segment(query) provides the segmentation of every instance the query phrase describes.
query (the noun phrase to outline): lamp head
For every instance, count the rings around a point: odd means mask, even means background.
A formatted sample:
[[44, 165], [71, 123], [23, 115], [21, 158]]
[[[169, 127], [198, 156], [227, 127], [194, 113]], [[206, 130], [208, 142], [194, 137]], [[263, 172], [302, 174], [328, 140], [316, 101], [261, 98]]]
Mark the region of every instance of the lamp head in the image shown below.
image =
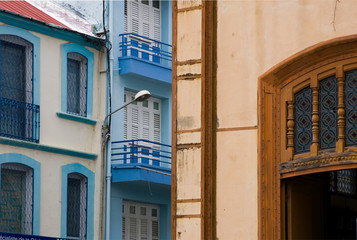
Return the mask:
[[149, 91], [145, 90], [142, 90], [138, 92], [135, 96], [135, 100], [139, 102], [141, 102], [151, 97], [151, 95]]

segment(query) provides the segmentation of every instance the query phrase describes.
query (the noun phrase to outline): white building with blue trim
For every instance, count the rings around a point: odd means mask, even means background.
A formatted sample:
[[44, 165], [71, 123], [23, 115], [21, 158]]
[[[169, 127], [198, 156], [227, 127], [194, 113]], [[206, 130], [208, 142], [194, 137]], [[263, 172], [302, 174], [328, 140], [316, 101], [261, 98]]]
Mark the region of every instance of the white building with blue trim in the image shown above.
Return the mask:
[[105, 54], [103, 50], [104, 41], [91, 34], [77, 31], [74, 27], [64, 24], [27, 2], [21, 1], [6, 2], [1, 0], [0, 5], [0, 177], [0, 232], [78, 239], [100, 239], [102, 235], [101, 228], [102, 201], [104, 172], [101, 145], [101, 125], [105, 116], [106, 94]]
[[126, 240], [133, 239], [170, 239], [171, 233], [171, 95], [171, 27], [172, 1], [148, 0], [126, 0], [124, 1], [108, 1], [107, 6], [109, 38], [111, 44], [110, 59], [110, 74], [111, 96], [110, 101], [111, 107], [110, 112], [130, 102], [140, 90], [147, 90], [151, 93], [152, 97], [142, 102], [134, 102], [112, 116], [110, 120], [110, 129], [111, 137], [108, 146], [108, 151], [106, 229], [106, 239]]

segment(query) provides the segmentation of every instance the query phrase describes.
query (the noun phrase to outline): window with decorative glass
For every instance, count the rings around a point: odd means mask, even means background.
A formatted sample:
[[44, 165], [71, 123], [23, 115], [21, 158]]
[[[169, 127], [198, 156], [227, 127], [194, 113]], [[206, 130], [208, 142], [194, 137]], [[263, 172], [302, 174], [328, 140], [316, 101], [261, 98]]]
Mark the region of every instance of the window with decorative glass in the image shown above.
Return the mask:
[[67, 54], [67, 113], [78, 115], [83, 117], [87, 116], [87, 76], [87, 59], [83, 55], [73, 52]]
[[86, 239], [86, 222], [87, 216], [86, 218], [87, 212], [86, 210], [87, 206], [87, 178], [80, 174], [76, 173], [72, 173], [68, 175], [67, 200], [67, 238], [74, 239], [82, 240]]
[[0, 179], [1, 186], [0, 197], [0, 232], [16, 233], [21, 234], [32, 234], [32, 227], [33, 218], [32, 214], [33, 198], [33, 169], [21, 164], [11, 163], [1, 164]]
[[281, 133], [286, 138], [281, 138], [282, 162], [294, 159], [311, 157], [323, 155], [339, 154], [357, 150], [357, 63], [337, 62], [318, 69], [314, 70], [286, 83], [281, 89], [281, 120], [282, 126]]

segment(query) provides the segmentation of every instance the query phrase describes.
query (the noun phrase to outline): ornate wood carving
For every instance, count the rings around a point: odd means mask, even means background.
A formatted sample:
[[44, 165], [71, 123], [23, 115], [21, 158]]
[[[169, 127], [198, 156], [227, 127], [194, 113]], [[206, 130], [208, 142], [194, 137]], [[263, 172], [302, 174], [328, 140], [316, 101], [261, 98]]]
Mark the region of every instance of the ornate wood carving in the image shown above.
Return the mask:
[[338, 141], [336, 145], [336, 153], [340, 153], [344, 151], [345, 141], [345, 136], [344, 132], [345, 124], [345, 119], [344, 98], [344, 75], [342, 67], [338, 67], [336, 73], [336, 77], [338, 80], [338, 113]]
[[288, 110], [287, 117], [287, 148], [290, 155], [290, 157], [291, 159], [294, 153], [294, 124], [295, 126], [294, 119], [294, 102], [292, 101], [288, 101], [287, 104], [288, 104], [287, 109]]
[[312, 102], [312, 137], [313, 135], [311, 148], [310, 150], [312, 155], [316, 156], [318, 155], [319, 147], [319, 108], [318, 110], [319, 100], [318, 96], [319, 94], [318, 87], [313, 87], [312, 90], [313, 99]]

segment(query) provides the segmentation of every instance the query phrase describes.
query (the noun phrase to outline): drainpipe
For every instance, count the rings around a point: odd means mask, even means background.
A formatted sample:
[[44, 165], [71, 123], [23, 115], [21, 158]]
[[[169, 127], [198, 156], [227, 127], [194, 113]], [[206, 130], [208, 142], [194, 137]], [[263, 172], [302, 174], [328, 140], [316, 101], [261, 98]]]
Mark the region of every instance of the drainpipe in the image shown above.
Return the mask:
[[[110, 137], [106, 147], [107, 151], [107, 162], [106, 183], [106, 219], [105, 238], [106, 240], [110, 240], [110, 225], [111, 193], [111, 181], [112, 177], [111, 170], [111, 139]], [[113, 34], [113, 1], [108, 1], [109, 9], [109, 39], [110, 43], [114, 43]], [[109, 95], [113, 96], [113, 63], [113, 50], [112, 48], [109, 54], [110, 54], [110, 64], [110, 73], [109, 71], [110, 77], [110, 88], [109, 90], [111, 94]], [[112, 121], [110, 121], [110, 123], [112, 126]], [[110, 127], [111, 130], [111, 126]]]

